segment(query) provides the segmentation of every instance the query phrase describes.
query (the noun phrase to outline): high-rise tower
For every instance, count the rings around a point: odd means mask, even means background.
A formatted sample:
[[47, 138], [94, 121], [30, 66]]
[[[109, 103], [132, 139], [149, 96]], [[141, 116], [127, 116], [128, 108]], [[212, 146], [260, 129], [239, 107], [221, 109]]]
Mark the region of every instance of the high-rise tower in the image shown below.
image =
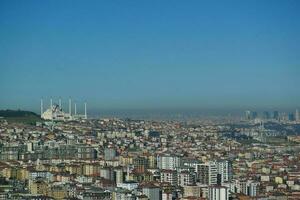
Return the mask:
[[300, 119], [300, 118], [298, 109], [296, 109], [295, 115], [295, 119], [298, 123]]

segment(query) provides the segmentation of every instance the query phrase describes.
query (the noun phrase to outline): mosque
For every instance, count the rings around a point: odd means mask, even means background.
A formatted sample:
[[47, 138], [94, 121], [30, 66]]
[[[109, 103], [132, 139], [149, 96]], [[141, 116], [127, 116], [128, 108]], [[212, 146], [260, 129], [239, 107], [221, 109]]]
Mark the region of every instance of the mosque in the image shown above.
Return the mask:
[[74, 112], [72, 115], [72, 102], [70, 98], [69, 100], [69, 111], [68, 113], [63, 111], [61, 101], [61, 99], [59, 99], [59, 104], [53, 104], [52, 99], [50, 99], [50, 107], [44, 111], [43, 106], [43, 99], [41, 99], [41, 118], [45, 120], [60, 121], [69, 121], [74, 120], [87, 119], [87, 105], [88, 104], [84, 103], [84, 114], [77, 114], [77, 110], [76, 103], [74, 103]]

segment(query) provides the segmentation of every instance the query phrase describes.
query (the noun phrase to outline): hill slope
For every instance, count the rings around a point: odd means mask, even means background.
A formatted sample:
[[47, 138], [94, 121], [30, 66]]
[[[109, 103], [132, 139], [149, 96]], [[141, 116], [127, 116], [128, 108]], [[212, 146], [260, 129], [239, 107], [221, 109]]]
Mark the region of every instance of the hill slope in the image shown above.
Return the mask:
[[35, 113], [30, 111], [14, 110], [0, 110], [0, 117], [2, 117], [8, 121], [9, 122], [14, 122], [27, 123], [31, 124], [37, 122], [37, 121], [41, 121], [40, 116]]

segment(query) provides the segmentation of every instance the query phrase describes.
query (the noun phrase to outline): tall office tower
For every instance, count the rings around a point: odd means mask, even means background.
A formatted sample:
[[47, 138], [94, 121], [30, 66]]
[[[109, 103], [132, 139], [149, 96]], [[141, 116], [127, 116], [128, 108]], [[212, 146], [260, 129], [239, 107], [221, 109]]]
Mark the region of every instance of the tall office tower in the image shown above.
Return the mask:
[[245, 119], [247, 120], [251, 120], [251, 111], [247, 110], [246, 112], [245, 110]]
[[289, 120], [289, 114], [284, 112], [282, 113], [280, 113], [279, 118], [281, 120], [285, 121]]
[[181, 163], [181, 157], [174, 155], [169, 154], [165, 154], [158, 157], [158, 168], [162, 169], [166, 169], [175, 170], [180, 167]]
[[268, 111], [264, 111], [263, 114], [263, 119], [267, 119], [266, 120], [270, 119], [270, 115]]
[[296, 109], [295, 115], [295, 119], [298, 123], [300, 119], [300, 118], [298, 109]]
[[253, 113], [252, 111], [251, 117], [252, 119], [256, 119], [257, 117], [258, 116], [256, 111], [254, 111]]
[[279, 120], [279, 112], [278, 111], [274, 111], [273, 114], [273, 119], [278, 120]]
[[288, 120], [291, 121], [295, 121], [295, 117], [293, 113], [290, 113], [288, 116]]
[[211, 200], [228, 200], [229, 198], [229, 192], [228, 188], [224, 186], [214, 185], [215, 186], [210, 186], [209, 189], [208, 199]]
[[113, 160], [116, 156], [116, 150], [113, 148], [105, 148], [104, 151], [104, 159], [107, 160]]

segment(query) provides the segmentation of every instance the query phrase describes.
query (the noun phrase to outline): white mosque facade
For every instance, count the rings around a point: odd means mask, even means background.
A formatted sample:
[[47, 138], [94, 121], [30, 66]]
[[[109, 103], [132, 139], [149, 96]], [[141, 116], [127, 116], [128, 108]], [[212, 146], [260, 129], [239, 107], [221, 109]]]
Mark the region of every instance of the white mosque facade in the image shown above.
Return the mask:
[[76, 102], [74, 105], [74, 113], [72, 114], [71, 98], [70, 100], [69, 98], [69, 111], [68, 113], [63, 111], [61, 104], [61, 100], [59, 100], [59, 104], [52, 104], [52, 98], [50, 101], [50, 107], [44, 111], [43, 110], [43, 100], [41, 100], [41, 118], [45, 120], [60, 121], [67, 121], [83, 119], [87, 119], [87, 106], [85, 102], [84, 105], [84, 114], [77, 114]]

